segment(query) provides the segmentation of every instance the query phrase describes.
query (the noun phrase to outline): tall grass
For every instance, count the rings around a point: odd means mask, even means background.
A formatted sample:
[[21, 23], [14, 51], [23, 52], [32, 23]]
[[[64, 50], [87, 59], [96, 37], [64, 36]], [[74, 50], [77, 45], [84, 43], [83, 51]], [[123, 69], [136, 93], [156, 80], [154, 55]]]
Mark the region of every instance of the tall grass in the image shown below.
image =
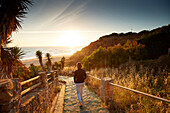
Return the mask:
[[[117, 84], [130, 88], [138, 90], [147, 93], [160, 97], [167, 99], [170, 99], [170, 75], [168, 75], [168, 67], [164, 66], [165, 67], [158, 67], [156, 68], [151, 66], [147, 66], [141, 65], [139, 66], [133, 65], [129, 66], [121, 66], [118, 68], [114, 68], [98, 69], [91, 70], [90, 74], [96, 77], [101, 78], [106, 77], [110, 77], [114, 79], [114, 83]], [[109, 104], [110, 111], [119, 113], [120, 112], [137, 112], [143, 113], [147, 112], [160, 113], [170, 112], [170, 104], [144, 96], [122, 89], [118, 87], [114, 87], [113, 95], [112, 99]], [[99, 87], [99, 81], [97, 84], [96, 82], [92, 83], [89, 82], [90, 88], [91, 86], [95, 92], [96, 92], [97, 87]], [[96, 89], [95, 88], [92, 87], [96, 87]]]

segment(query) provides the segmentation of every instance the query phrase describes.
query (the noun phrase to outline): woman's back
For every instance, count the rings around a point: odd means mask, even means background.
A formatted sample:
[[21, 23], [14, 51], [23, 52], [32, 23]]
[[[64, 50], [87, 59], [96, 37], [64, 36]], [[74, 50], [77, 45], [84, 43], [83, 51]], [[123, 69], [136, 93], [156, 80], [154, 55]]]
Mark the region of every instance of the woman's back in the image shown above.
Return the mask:
[[85, 70], [81, 69], [79, 69], [75, 71], [74, 78], [74, 82], [77, 83], [83, 83], [86, 77], [86, 73]]

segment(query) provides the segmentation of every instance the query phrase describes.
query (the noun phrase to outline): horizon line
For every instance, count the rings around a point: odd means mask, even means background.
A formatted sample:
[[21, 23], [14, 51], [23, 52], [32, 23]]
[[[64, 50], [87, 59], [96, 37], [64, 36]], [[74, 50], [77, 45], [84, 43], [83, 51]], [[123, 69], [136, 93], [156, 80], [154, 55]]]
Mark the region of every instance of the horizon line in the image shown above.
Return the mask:
[[36, 34], [37, 33], [58, 33], [71, 32], [101, 32], [99, 31], [88, 31], [84, 30], [86, 31], [76, 30], [59, 30], [55, 31], [19, 31], [15, 33], [21, 33], [25, 34], [30, 33]]
[[[72, 48], [77, 47], [86, 47], [84, 46], [62, 46], [58, 45], [60, 46], [16, 46], [17, 47], [34, 47], [32, 48], [37, 47], [74, 47]], [[15, 47], [15, 46], [14, 46], [14, 47]]]

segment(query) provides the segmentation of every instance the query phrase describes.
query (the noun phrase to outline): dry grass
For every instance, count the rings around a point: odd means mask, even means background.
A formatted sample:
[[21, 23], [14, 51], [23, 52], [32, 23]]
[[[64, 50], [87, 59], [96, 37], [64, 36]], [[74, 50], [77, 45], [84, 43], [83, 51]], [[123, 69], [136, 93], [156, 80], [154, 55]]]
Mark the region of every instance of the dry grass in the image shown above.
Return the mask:
[[100, 93], [101, 89], [100, 85], [100, 81], [96, 79], [89, 77], [86, 79], [86, 82], [87, 88], [95, 92], [95, 94], [97, 94], [100, 98]]
[[[111, 69], [109, 68], [96, 70], [92, 70], [90, 73], [96, 77], [100, 78], [105, 77], [110, 77], [114, 79], [114, 83], [117, 84], [130, 88], [138, 90], [147, 93], [160, 97], [167, 99], [170, 99], [170, 75], [168, 75], [168, 68], [166, 67], [160, 68], [162, 67], [156, 68], [141, 65], [137, 67], [137, 66], [133, 65], [135, 66], [123, 66], [119, 68], [115, 68]], [[110, 101], [109, 107], [112, 113], [113, 112], [119, 113], [122, 112], [127, 112], [134, 113], [132, 112], [143, 113], [147, 113], [145, 112], [154, 113], [166, 113], [170, 112], [170, 104], [144, 96], [134, 93], [130, 91], [116, 87], [114, 87], [112, 101]], [[100, 87], [99, 89], [100, 84], [99, 82], [95, 82], [95, 80], [92, 80], [88, 82], [90, 87], [92, 87], [93, 91], [98, 92], [99, 92]]]

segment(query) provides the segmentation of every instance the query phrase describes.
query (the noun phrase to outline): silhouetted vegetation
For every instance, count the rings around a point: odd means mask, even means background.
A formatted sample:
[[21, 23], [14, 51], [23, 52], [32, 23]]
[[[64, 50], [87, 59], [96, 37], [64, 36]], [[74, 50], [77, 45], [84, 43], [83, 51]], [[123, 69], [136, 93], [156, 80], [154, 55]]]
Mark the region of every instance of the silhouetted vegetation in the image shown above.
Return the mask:
[[50, 73], [52, 67], [51, 56], [49, 53], [46, 53], [46, 55], [48, 62], [47, 61], [48, 69], [48, 73]]
[[162, 55], [164, 55], [168, 53], [168, 48], [170, 48], [170, 25], [168, 26], [167, 26], [154, 30], [150, 33], [147, 35], [142, 36], [141, 39], [137, 40], [139, 41], [137, 42], [145, 45], [145, 50], [146, 48], [147, 53], [145, 57], [145, 59], [153, 59], [157, 58]]
[[45, 69], [42, 61], [42, 53], [39, 49], [37, 52], [36, 50], [36, 56], [39, 60], [39, 62], [41, 66], [42, 71], [46, 70]]
[[20, 49], [16, 47], [10, 48], [5, 48], [6, 44], [11, 43], [11, 37], [12, 33], [22, 27], [21, 24], [22, 20], [29, 9], [29, 6], [32, 6], [32, 0], [1, 0], [0, 3], [0, 79], [11, 78], [13, 78], [13, 75], [15, 71], [20, 67], [17, 67], [22, 65], [22, 64], [19, 59], [19, 58], [22, 54]]
[[5, 48], [1, 47], [1, 52], [0, 67], [0, 79], [11, 78], [13, 78], [13, 75], [16, 70], [17, 70], [18, 66], [19, 66], [23, 65], [19, 59], [23, 56], [21, 55], [24, 55], [24, 53], [21, 49], [17, 47]]

